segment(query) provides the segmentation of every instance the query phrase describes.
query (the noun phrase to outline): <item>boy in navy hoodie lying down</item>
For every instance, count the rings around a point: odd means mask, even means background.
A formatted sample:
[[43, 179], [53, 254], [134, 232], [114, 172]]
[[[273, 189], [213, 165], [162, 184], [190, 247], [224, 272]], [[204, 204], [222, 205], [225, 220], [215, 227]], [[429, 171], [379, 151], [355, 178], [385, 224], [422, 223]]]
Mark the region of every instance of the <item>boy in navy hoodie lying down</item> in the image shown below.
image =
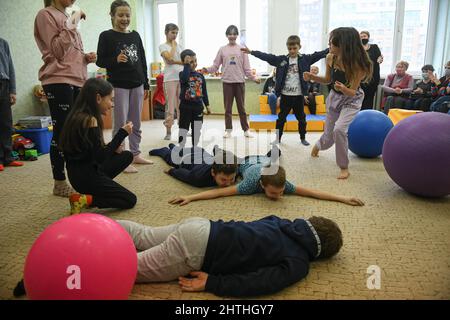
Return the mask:
[[196, 187], [212, 187], [216, 186], [223, 187], [227, 187], [235, 183], [238, 167], [238, 158], [232, 153], [221, 149], [216, 146], [214, 148], [214, 155], [209, 154], [207, 151], [200, 147], [182, 148], [173, 144], [169, 144], [169, 146], [163, 148], [150, 150], [149, 155], [161, 157], [166, 163], [172, 167], [163, 171], [167, 174], [179, 180]]
[[274, 293], [299, 281], [307, 276], [310, 262], [331, 257], [338, 253], [343, 243], [341, 230], [334, 221], [321, 217], [314, 217], [307, 219], [296, 219], [292, 221], [272, 215], [259, 220], [249, 222], [237, 221], [212, 221], [202, 218], [190, 218], [173, 225], [158, 227], [145, 226], [130, 221], [118, 220], [131, 236], [138, 251], [138, 272], [136, 282], [140, 283], [172, 281], [178, 279], [181, 289], [188, 292], [205, 291], [221, 296], [254, 296]]

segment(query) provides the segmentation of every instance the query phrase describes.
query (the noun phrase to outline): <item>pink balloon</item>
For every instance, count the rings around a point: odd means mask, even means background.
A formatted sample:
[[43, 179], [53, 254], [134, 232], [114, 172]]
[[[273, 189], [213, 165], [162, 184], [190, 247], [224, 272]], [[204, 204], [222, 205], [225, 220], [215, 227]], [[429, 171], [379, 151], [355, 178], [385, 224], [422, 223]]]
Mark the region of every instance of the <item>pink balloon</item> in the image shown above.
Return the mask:
[[132, 239], [125, 229], [112, 219], [97, 214], [85, 213], [64, 218], [47, 227], [34, 243], [26, 259], [24, 275], [24, 283], [29, 299], [48, 300], [62, 300], [127, 299], [133, 287], [137, 271], [137, 253]]

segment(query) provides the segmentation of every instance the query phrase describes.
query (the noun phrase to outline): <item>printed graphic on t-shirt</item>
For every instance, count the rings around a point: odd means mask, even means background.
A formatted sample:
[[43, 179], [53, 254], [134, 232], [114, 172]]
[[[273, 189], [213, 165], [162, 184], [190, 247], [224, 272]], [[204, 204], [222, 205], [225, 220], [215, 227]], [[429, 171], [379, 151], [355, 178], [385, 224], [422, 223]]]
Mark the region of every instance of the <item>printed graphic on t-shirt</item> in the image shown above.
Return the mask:
[[299, 70], [298, 66], [297, 61], [294, 62], [290, 61], [284, 87], [282, 91], [283, 94], [288, 95], [299, 95], [301, 94], [300, 83]]
[[230, 63], [228, 64], [232, 65], [236, 65], [237, 64], [236, 60], [237, 60], [236, 56], [231, 56], [230, 59]]
[[121, 49], [123, 52], [128, 58], [128, 62], [132, 63], [130, 64], [134, 64], [139, 60], [138, 53], [138, 49], [136, 45], [134, 44], [132, 44], [129, 46], [125, 44], [123, 44]]
[[203, 97], [202, 90], [203, 80], [200, 76], [196, 75], [194, 75], [189, 77], [189, 85], [185, 93], [185, 100], [197, 100]]

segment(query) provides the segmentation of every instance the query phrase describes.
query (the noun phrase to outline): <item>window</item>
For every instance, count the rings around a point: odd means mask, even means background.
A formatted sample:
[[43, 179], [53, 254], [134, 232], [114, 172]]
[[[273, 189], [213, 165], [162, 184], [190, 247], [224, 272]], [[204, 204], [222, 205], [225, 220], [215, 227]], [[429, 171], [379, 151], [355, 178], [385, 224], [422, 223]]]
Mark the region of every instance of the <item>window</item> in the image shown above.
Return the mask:
[[[370, 42], [378, 45], [382, 53], [384, 60], [380, 67], [380, 73], [384, 75], [391, 73], [393, 64], [396, 63], [393, 56], [394, 52], [394, 40], [395, 22], [396, 4], [394, 0], [389, 2], [377, 0], [366, 1], [352, 0], [335, 0], [330, 2], [330, 12], [329, 29], [330, 31], [338, 27], [355, 27], [358, 31], [367, 30], [371, 34]], [[346, 10], [346, 14], [332, 14], [336, 12], [342, 12], [342, 10]]]
[[409, 0], [405, 2], [405, 13], [403, 29], [402, 49], [401, 54], [401, 60], [406, 60], [409, 64], [408, 73], [416, 74], [420, 74], [425, 60], [425, 54], [429, 9], [429, 0]]
[[[269, 17], [269, 0], [229, 0], [225, 2], [221, 0], [156, 0], [156, 20], [159, 28], [157, 40], [159, 44], [165, 42], [164, 28], [166, 23], [177, 23], [180, 28], [179, 43], [185, 48], [191, 49], [197, 54], [198, 68], [211, 66], [220, 48], [228, 43], [225, 33], [226, 28], [230, 25], [236, 25], [240, 31], [241, 35], [245, 33], [245, 43], [252, 49], [264, 51], [268, 51]], [[268, 64], [249, 55], [251, 67], [259, 73], [268, 73]], [[239, 44], [242, 39], [236, 40]], [[241, 13], [241, 8], [246, 11]]]
[[299, 27], [299, 34], [301, 41], [302, 48], [301, 52], [308, 54], [325, 49], [327, 47], [323, 47], [322, 40], [323, 25], [322, 14], [323, 11], [322, 0], [300, 0], [300, 4]]
[[211, 66], [215, 58], [220, 47], [226, 45], [228, 41], [225, 35], [226, 28], [230, 25], [236, 25], [240, 30], [240, 0], [228, 0], [225, 2], [222, 0], [184, 0], [184, 21], [185, 47], [193, 50], [197, 54], [198, 68]]
[[[267, 52], [268, 48], [268, 0], [246, 0], [246, 4], [245, 27], [246, 31], [245, 38], [246, 45], [251, 49]], [[249, 55], [250, 64], [253, 70], [254, 68], [259, 73], [266, 73], [268, 70], [268, 63]]]
[[[370, 32], [371, 36], [370, 42], [378, 45], [384, 57], [384, 61], [380, 66], [381, 74], [385, 76], [393, 71], [396, 63], [400, 60], [408, 61], [410, 65], [408, 72], [415, 74], [420, 73], [420, 69], [425, 61], [426, 44], [430, 6], [430, 0], [363, 0], [335, 0], [331, 1], [317, 0], [299, 0], [299, 34], [302, 40], [302, 52], [308, 53], [322, 49], [328, 39], [324, 39], [332, 29], [339, 27], [354, 27], [359, 31], [366, 30]], [[396, 26], [396, 15], [399, 19]], [[400, 34], [396, 34], [396, 30], [400, 30]]]
[[159, 40], [158, 45], [166, 42], [165, 29], [165, 25], [168, 23], [176, 23], [179, 27], [178, 12], [178, 3], [157, 3], [157, 9], [158, 17], [157, 22], [158, 20]]

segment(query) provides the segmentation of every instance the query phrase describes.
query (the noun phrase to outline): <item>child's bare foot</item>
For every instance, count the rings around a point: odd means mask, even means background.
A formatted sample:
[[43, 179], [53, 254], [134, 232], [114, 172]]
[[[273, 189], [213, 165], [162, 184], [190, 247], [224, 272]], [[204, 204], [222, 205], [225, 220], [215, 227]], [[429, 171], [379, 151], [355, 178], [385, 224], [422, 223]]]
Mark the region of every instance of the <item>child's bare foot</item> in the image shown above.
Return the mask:
[[319, 151], [320, 151], [318, 147], [315, 144], [313, 148], [312, 147], [311, 156], [314, 157], [319, 157]]
[[346, 179], [348, 178], [350, 174], [348, 170], [349, 169], [341, 169], [341, 171], [338, 177], [336, 178], [339, 179]]

